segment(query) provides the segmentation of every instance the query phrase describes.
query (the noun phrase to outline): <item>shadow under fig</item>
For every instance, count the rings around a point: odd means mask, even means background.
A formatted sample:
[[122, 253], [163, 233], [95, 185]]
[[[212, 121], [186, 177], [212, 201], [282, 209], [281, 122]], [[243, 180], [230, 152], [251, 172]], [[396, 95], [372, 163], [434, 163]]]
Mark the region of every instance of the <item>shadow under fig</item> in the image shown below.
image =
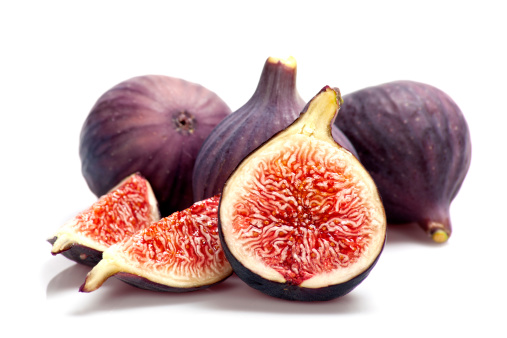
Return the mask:
[[[121, 281], [113, 276], [106, 280], [102, 286], [97, 290], [90, 293], [81, 293], [84, 301], [79, 303], [79, 308], [69, 311], [73, 315], [83, 315], [105, 311], [118, 310], [126, 310], [137, 308], [168, 306], [184, 303], [192, 303], [201, 301], [206, 298], [206, 293], [207, 289], [191, 292], [181, 293], [159, 292], [146, 290], [135, 287]], [[87, 274], [91, 269], [90, 267], [76, 263], [57, 274], [50, 280], [46, 288], [46, 297], [50, 299], [66, 292], [74, 292], [79, 293], [79, 287], [84, 283]]]
[[50, 280], [46, 288], [46, 297], [50, 298], [59, 294], [73, 290], [77, 292], [80, 286], [84, 281], [88, 272], [89, 272], [91, 268], [87, 266], [76, 263], [57, 274]]
[[[122, 311], [131, 309], [160, 307], [163, 311], [182, 304], [189, 304], [210, 310], [293, 314], [343, 314], [368, 313], [371, 309], [371, 304], [361, 291], [361, 285], [345, 296], [330, 301], [314, 302], [300, 302], [283, 300], [268, 296], [250, 287], [234, 274], [221, 283], [206, 289], [183, 293], [159, 292], [140, 289], [125, 283], [114, 277], [109, 278], [99, 289], [89, 294], [83, 293], [81, 302], [73, 309], [69, 309], [71, 314], [81, 316], [108, 311]], [[79, 288], [84, 282], [87, 274], [91, 268], [81, 264], [74, 263], [51, 278], [47, 285], [46, 292], [47, 298], [57, 297], [66, 292], [79, 292]], [[386, 247], [404, 245], [441, 246], [446, 244], [434, 243], [417, 224], [402, 224], [398, 225], [388, 225]]]
[[[349, 294], [334, 300], [323, 302], [298, 302], [282, 300], [268, 296], [249, 287], [234, 274], [221, 283], [206, 289], [183, 293], [159, 292], [141, 289], [127, 284], [113, 277], [109, 278], [99, 289], [89, 294], [82, 293], [83, 301], [75, 308], [69, 311], [72, 315], [81, 316], [103, 312], [159, 307], [163, 311], [182, 304], [191, 304], [195, 306], [212, 310], [269, 313], [304, 314], [348, 314], [368, 311], [368, 303], [354, 290]], [[79, 288], [83, 283], [90, 268], [76, 263], [53, 277], [49, 282], [46, 289], [47, 298], [55, 297], [65, 292], [79, 292]]]
[[328, 301], [310, 302], [303, 302], [283, 300], [266, 295], [250, 287], [242, 281], [235, 274], [221, 285], [217, 285], [211, 292], [215, 292], [215, 289], [224, 288], [227, 292], [227, 296], [222, 295], [214, 301], [210, 301], [202, 304], [212, 310], [234, 311], [268, 313], [299, 314], [317, 315], [322, 314], [341, 314], [364, 313], [369, 311], [369, 303], [360, 294], [360, 285], [350, 293], [340, 298]]
[[[405, 244], [414, 244], [432, 247], [440, 247], [447, 244], [445, 243], [437, 243], [432, 240], [430, 236], [426, 234], [422, 228], [416, 223], [409, 223], [405, 224], [387, 224], [387, 235], [386, 246], [392, 245]], [[452, 235], [451, 238], [452, 241]]]

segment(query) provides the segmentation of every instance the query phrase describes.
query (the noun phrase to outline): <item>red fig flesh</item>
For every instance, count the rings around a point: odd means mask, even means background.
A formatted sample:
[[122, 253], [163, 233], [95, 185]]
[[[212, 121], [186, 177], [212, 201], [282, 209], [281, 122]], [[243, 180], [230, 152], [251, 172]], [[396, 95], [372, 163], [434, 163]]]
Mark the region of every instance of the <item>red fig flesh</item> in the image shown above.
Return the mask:
[[217, 220], [218, 195], [208, 199], [194, 204], [189, 208], [166, 217], [107, 249], [103, 254], [103, 258], [90, 272], [81, 288], [82, 292], [90, 292], [99, 288], [109, 277], [114, 276], [125, 282], [140, 288], [158, 291], [180, 292], [193, 291], [211, 286], [222, 281], [232, 274], [232, 269], [225, 257], [218, 237]]
[[156, 199], [149, 183], [144, 177], [136, 173], [128, 177], [121, 182], [108, 193], [100, 198], [89, 208], [83, 211], [64, 225], [48, 240], [53, 246], [51, 251], [53, 255], [61, 254], [70, 259], [83, 264], [93, 266], [102, 258], [102, 252], [112, 245], [131, 235], [137, 231], [147, 227], [153, 222], [160, 218]]

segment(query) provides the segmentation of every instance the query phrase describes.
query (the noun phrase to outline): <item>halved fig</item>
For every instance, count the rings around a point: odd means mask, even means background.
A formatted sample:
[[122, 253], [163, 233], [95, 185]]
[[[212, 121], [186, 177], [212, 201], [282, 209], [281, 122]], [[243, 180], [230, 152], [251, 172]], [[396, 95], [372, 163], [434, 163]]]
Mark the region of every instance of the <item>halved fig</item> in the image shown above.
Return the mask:
[[252, 287], [272, 296], [290, 300], [310, 301], [329, 300], [345, 295], [365, 279], [377, 261], [383, 248], [386, 234], [386, 222], [384, 210], [376, 187], [371, 177], [355, 157], [335, 142], [331, 135], [331, 126], [341, 103], [340, 91], [326, 86], [308, 103], [298, 119], [286, 129], [278, 133], [244, 159], [225, 183], [219, 208], [219, 233], [226, 256], [238, 276]]
[[101, 197], [87, 209], [81, 212], [72, 219], [64, 224], [48, 241], [53, 245], [51, 253], [55, 255], [60, 254], [74, 261], [90, 266], [96, 265], [102, 257], [102, 252], [110, 246], [131, 235], [141, 229], [160, 219], [156, 198], [148, 181], [138, 173], [129, 176], [123, 180], [109, 192]]
[[219, 240], [217, 225], [217, 211], [219, 200], [219, 195], [206, 200], [195, 203], [189, 208], [172, 214], [112, 246], [103, 253], [103, 258], [89, 273], [80, 289], [83, 292], [90, 292], [99, 288], [109, 277], [114, 276], [127, 283], [140, 288], [157, 291], [181, 292], [192, 291], [209, 287], [224, 280], [232, 274], [232, 268], [226, 259]]

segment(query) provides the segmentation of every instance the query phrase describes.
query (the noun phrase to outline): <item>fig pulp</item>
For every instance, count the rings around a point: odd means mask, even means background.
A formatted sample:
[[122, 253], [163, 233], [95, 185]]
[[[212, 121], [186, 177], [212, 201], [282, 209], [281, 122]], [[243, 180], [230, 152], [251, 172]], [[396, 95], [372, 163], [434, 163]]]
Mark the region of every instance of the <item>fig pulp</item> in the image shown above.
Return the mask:
[[156, 199], [149, 183], [146, 179], [137, 173], [126, 178], [108, 193], [100, 198], [88, 208], [66, 223], [48, 240], [52, 245], [52, 255], [61, 254], [70, 259], [86, 265], [93, 266], [97, 264], [102, 257], [102, 252], [110, 246], [131, 235], [137, 231], [148, 226], [160, 218]]
[[217, 212], [219, 196], [215, 196], [206, 200], [195, 203], [191, 207], [168, 216], [112, 246], [103, 253], [103, 259], [89, 272], [85, 282], [81, 287], [81, 292], [91, 292], [100, 287], [109, 277], [114, 276], [127, 283], [140, 288], [158, 291], [183, 292], [205, 288], [218, 283], [222, 281], [232, 274], [232, 269], [225, 257], [218, 237], [217, 220]]
[[171, 77], [156, 75], [146, 75], [132, 78], [116, 85], [100, 97], [89, 114], [82, 128], [79, 147], [83, 175], [92, 192], [99, 197], [114, 186], [123, 178], [135, 172], [140, 172], [151, 184], [159, 204], [161, 215], [165, 216], [188, 207], [193, 203], [192, 190], [192, 172], [197, 154], [202, 144], [213, 128], [227, 115], [231, 112], [228, 106], [214, 93], [200, 85]]
[[383, 207], [374, 182], [355, 156], [336, 143], [331, 136], [331, 126], [338, 109], [341, 98], [338, 90], [326, 87], [309, 102], [296, 121], [284, 130], [278, 133], [244, 159], [225, 183], [219, 207], [219, 234], [227, 258], [238, 276], [252, 287], [272, 296], [284, 299], [305, 301], [328, 300], [345, 295], [365, 279], [377, 261], [384, 246], [386, 223]]
[[446, 242], [452, 231], [449, 211], [451, 202], [456, 196], [469, 169], [471, 158], [471, 143], [469, 131], [465, 118], [457, 104], [444, 92], [430, 85], [411, 81], [397, 81], [363, 89], [345, 96], [339, 119], [335, 123], [345, 132], [356, 148], [362, 163], [376, 182], [382, 197], [389, 223], [417, 223], [436, 242]]
[[[220, 193], [225, 182], [229, 176], [243, 158], [276, 133], [290, 125], [298, 116], [305, 105], [305, 101], [300, 97], [296, 87], [297, 64], [294, 58], [281, 59], [270, 57], [265, 62], [256, 90], [253, 95], [243, 106], [220, 122], [212, 132], [202, 146], [196, 160], [193, 176], [193, 192], [195, 201], [201, 200]], [[337, 127], [333, 125], [332, 134], [335, 140], [355, 155], [355, 151], [351, 143]]]

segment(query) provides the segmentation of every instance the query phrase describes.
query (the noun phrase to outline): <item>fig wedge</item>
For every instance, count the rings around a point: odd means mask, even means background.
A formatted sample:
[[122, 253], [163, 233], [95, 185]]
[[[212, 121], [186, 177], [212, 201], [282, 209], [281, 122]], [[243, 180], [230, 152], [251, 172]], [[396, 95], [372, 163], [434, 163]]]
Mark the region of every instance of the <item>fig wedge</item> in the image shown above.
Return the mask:
[[81, 292], [91, 292], [96, 290], [109, 278], [113, 276], [129, 284], [139, 288], [155, 291], [180, 292], [194, 291], [212, 286], [224, 280], [232, 274], [232, 269], [225, 257], [218, 238], [217, 219], [217, 211], [219, 199], [218, 195], [211, 198], [195, 203], [185, 210], [176, 212], [164, 218], [107, 249], [103, 254], [103, 258], [89, 273], [80, 289]]
[[52, 246], [51, 254], [55, 255], [61, 254], [65, 257], [82, 264], [90, 266], [96, 265], [102, 258], [102, 252], [112, 245], [131, 235], [137, 231], [148, 226], [153, 222], [160, 219], [156, 198], [148, 181], [140, 173], [135, 173], [124, 179], [110, 191], [101, 197], [88, 208], [60, 227], [56, 233], [47, 240]]

